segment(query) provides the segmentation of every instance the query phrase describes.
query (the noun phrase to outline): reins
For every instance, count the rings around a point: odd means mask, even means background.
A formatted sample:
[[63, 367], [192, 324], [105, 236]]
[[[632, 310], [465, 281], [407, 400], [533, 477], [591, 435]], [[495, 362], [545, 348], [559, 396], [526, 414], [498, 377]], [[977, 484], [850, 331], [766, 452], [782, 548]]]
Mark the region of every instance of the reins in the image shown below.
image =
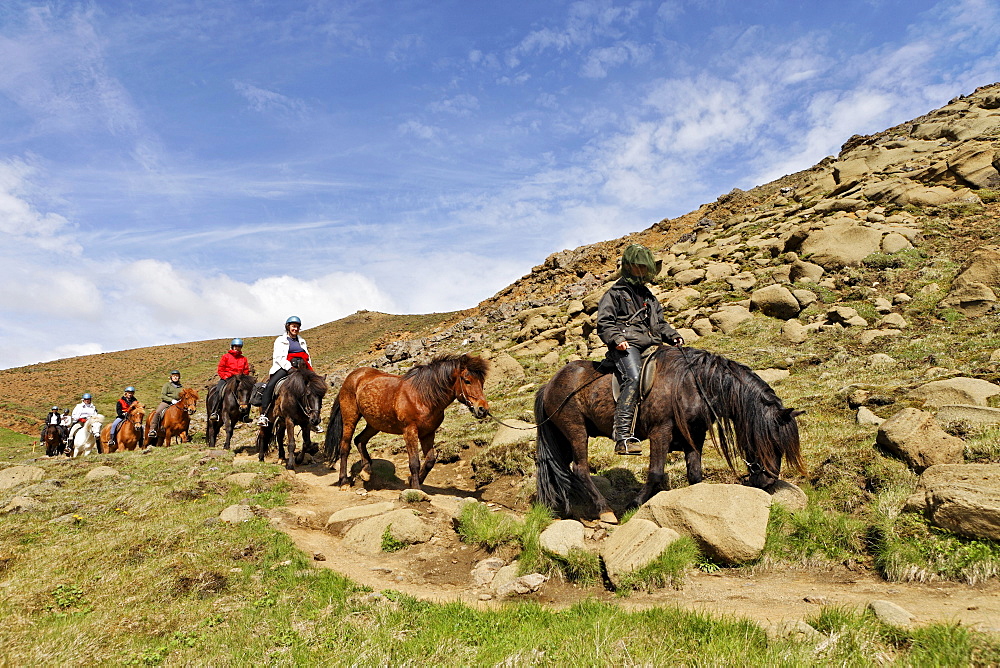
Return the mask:
[[544, 420], [533, 426], [529, 427], [524, 427], [512, 425], [506, 423], [492, 415], [492, 413], [487, 413], [488, 417], [498, 424], [502, 425], [511, 429], [522, 430], [532, 430], [552, 420], [565, 406], [575, 395], [589, 385], [603, 377], [604, 374], [600, 374], [571, 391], [555, 411]]

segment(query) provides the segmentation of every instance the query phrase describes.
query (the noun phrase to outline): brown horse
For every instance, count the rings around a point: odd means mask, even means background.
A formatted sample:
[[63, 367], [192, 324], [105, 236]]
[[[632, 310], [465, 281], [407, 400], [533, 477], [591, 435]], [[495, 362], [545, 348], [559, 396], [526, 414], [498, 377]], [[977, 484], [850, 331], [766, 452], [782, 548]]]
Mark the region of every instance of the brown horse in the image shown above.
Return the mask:
[[[648, 397], [642, 402], [636, 422], [636, 436], [650, 440], [650, 458], [646, 483], [632, 503], [640, 505], [666, 486], [664, 469], [667, 452], [684, 451], [689, 485], [702, 481], [701, 451], [706, 435], [715, 423], [713, 438], [732, 470], [736, 453], [747, 465], [749, 474], [745, 483], [763, 489], [778, 480], [783, 455], [791, 466], [804, 473], [796, 416], [803, 412], [785, 408], [770, 386], [745, 365], [701, 349], [662, 347], [653, 353], [657, 364], [654, 383]], [[601, 374], [598, 363], [581, 359], [565, 366], [536, 394], [535, 413], [537, 428], [537, 496], [540, 503], [568, 516], [573, 498], [594, 505], [602, 521], [617, 523], [617, 518], [591, 479], [588, 458], [588, 437], [611, 436], [615, 406], [610, 373]]]
[[145, 416], [144, 406], [136, 400], [129, 408], [126, 419], [120, 423], [115, 440], [117, 445], [113, 451], [110, 447], [110, 438], [112, 423], [103, 428], [101, 435], [101, 441], [105, 446], [105, 452], [109, 453], [127, 450], [132, 451], [143, 441], [143, 420]]
[[[303, 366], [293, 369], [279, 385], [273, 402], [268, 410], [269, 426], [259, 428], [257, 440], [259, 461], [264, 461], [265, 455], [272, 438], [277, 441], [279, 459], [285, 459], [287, 469], [294, 471], [297, 461], [295, 449], [294, 426], [300, 427], [303, 444], [302, 452], [316, 453], [319, 449], [312, 445], [310, 438], [310, 429], [320, 425], [322, 401], [328, 388], [324, 378], [310, 369]], [[287, 437], [287, 460], [285, 449]]]
[[[180, 392], [179, 402], [164, 409], [158, 430], [155, 437], [147, 438], [146, 445], [164, 446], [169, 445], [174, 437], [180, 438], [182, 442], [190, 442], [188, 431], [190, 424], [190, 416], [195, 412], [198, 399], [198, 393], [193, 388], [183, 388]], [[147, 432], [149, 431], [155, 412], [152, 412], [147, 420], [146, 425]]]
[[42, 433], [42, 442], [45, 447], [46, 456], [51, 457], [59, 455], [63, 452], [64, 444], [62, 435], [62, 431], [58, 425], [50, 424], [45, 427]]
[[230, 449], [233, 432], [237, 422], [250, 422], [250, 399], [255, 383], [254, 378], [248, 375], [235, 375], [226, 380], [220, 397], [215, 397], [214, 385], [209, 392], [206, 404], [210, 406], [216, 406], [215, 410], [218, 414], [219, 422], [208, 420], [206, 428], [206, 441], [209, 448], [214, 448], [219, 435], [224, 429], [226, 433], [224, 448]]
[[[482, 388], [490, 365], [482, 357], [466, 355], [442, 355], [427, 364], [415, 366], [401, 377], [369, 367], [355, 369], [346, 377], [331, 411], [325, 443], [326, 456], [332, 461], [335, 450], [340, 450], [340, 487], [345, 488], [351, 484], [347, 474], [347, 461], [353, 434], [359, 420], [364, 417], [366, 425], [354, 441], [362, 457], [364, 473], [371, 474], [371, 459], [366, 447], [369, 440], [379, 432], [403, 435], [408, 453], [410, 474], [409, 487], [418, 490], [435, 463], [437, 455], [434, 446], [435, 432], [443, 421], [445, 409], [456, 399], [469, 409], [480, 420], [489, 414], [489, 407]], [[425, 459], [421, 465], [421, 450]]]

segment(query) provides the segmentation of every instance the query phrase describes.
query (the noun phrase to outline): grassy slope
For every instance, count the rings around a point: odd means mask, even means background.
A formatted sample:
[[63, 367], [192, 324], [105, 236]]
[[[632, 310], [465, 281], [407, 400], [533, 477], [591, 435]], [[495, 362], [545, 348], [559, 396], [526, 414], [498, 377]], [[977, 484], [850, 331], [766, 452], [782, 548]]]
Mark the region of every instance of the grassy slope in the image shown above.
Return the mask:
[[[234, 469], [227, 459], [203, 459], [200, 453], [174, 447], [145, 455], [108, 455], [81, 461], [38, 461], [59, 485], [50, 484], [44, 513], [6, 516], [0, 526], [0, 665], [193, 665], [238, 666], [264, 662], [270, 665], [495, 665], [499, 663], [561, 665], [683, 664], [768, 665], [869, 665], [873, 655], [915, 664], [956, 665], [1000, 660], [1000, 644], [960, 626], [940, 625], [906, 633], [884, 626], [864, 614], [827, 609], [812, 622], [832, 639], [822, 645], [768, 641], [761, 629], [752, 623], [665, 608], [635, 612], [584, 600], [568, 610], [553, 611], [534, 604], [512, 604], [492, 611], [426, 603], [389, 591], [370, 593], [328, 570], [310, 568], [309, 560], [263, 518], [234, 526], [215, 519], [227, 505], [247, 500], [266, 509], [283, 504], [289, 490], [275, 465], [255, 463], [239, 469], [256, 471], [260, 482], [247, 491], [224, 483]], [[24, 456], [24, 439], [0, 434], [4, 458]], [[84, 475], [100, 462], [114, 466], [123, 476], [90, 482]]]

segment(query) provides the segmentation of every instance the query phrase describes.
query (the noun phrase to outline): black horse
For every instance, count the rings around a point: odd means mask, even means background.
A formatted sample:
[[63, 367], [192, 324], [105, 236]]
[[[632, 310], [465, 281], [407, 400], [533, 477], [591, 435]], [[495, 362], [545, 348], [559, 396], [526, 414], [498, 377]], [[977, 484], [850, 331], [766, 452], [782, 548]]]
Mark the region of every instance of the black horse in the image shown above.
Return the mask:
[[285, 459], [285, 438], [288, 446], [286, 465], [287, 469], [294, 471], [296, 463], [301, 463], [301, 453], [296, 461], [294, 430], [295, 425], [300, 428], [303, 442], [302, 452], [313, 454], [318, 453], [318, 447], [311, 444], [309, 429], [320, 426], [322, 401], [328, 388], [324, 377], [305, 367], [299, 367], [292, 370], [279, 386], [268, 412], [269, 426], [260, 428], [257, 440], [259, 461], [263, 461], [272, 438], [277, 441], [279, 459]]
[[226, 432], [224, 448], [230, 449], [233, 432], [237, 422], [250, 422], [250, 397], [254, 387], [254, 378], [248, 375], [234, 375], [227, 379], [219, 396], [215, 394], [215, 385], [210, 389], [206, 402], [210, 415], [218, 413], [219, 421], [213, 421], [210, 416], [206, 428], [206, 440], [209, 448], [214, 448], [219, 435], [224, 428]]
[[[664, 464], [669, 451], [684, 451], [689, 485], [702, 481], [701, 453], [705, 437], [714, 423], [713, 439], [732, 470], [734, 456], [738, 455], [749, 467], [745, 484], [764, 489], [779, 478], [782, 456], [798, 471], [804, 473], [796, 416], [803, 412], [785, 408], [770, 386], [745, 365], [700, 349], [663, 347], [655, 351], [656, 373], [650, 394], [642, 403], [636, 423], [636, 436], [650, 440], [650, 456], [647, 480], [632, 504], [639, 505], [666, 487]], [[567, 516], [574, 498], [594, 505], [601, 520], [615, 523], [618, 519], [591, 479], [588, 461], [588, 438], [594, 436], [611, 436], [615, 405], [612, 395], [612, 374], [600, 372], [599, 363], [583, 360], [569, 363], [537, 392], [535, 404], [537, 431], [537, 501]]]

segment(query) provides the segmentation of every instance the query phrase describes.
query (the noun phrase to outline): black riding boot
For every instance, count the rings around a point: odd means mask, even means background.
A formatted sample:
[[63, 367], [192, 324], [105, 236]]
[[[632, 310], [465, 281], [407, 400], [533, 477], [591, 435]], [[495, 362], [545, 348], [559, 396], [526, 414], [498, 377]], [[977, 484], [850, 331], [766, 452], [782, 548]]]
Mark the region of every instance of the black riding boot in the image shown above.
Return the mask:
[[615, 441], [615, 453], [621, 455], [642, 455], [642, 450], [639, 440], [634, 437], [634, 423], [637, 411], [639, 396], [639, 379], [641, 364], [641, 353], [635, 346], [623, 351], [616, 351], [616, 370], [620, 387], [620, 393], [616, 405], [613, 437]]

